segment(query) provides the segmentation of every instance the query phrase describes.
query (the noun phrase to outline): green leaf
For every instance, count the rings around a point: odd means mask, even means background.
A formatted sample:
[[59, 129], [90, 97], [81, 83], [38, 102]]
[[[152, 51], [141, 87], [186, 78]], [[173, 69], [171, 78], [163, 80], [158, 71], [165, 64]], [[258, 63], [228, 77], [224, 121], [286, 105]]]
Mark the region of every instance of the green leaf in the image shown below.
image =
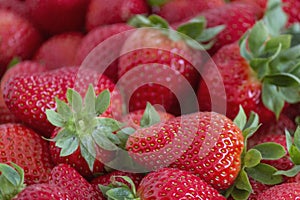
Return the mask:
[[57, 127], [63, 127], [65, 125], [65, 121], [63, 117], [59, 114], [54, 111], [55, 110], [47, 109], [46, 111], [46, 115], [49, 122], [53, 125]]
[[285, 148], [281, 145], [277, 143], [273, 142], [267, 142], [265, 143], [259, 144], [253, 147], [253, 149], [255, 149], [259, 151], [261, 153], [262, 159], [267, 160], [276, 160], [281, 158], [286, 155], [286, 153]]
[[97, 145], [101, 148], [107, 150], [111, 151], [118, 150], [118, 147], [108, 139], [104, 133], [99, 132], [99, 130], [95, 130], [92, 134], [92, 136]]
[[248, 45], [251, 52], [255, 57], [260, 55], [263, 49], [263, 46], [266, 41], [268, 38], [268, 32], [262, 21], [258, 21], [253, 27], [250, 32], [248, 39]]
[[147, 0], [148, 4], [148, 5], [153, 6], [159, 6], [159, 7], [164, 5], [165, 4], [171, 0]]
[[73, 138], [74, 136], [74, 135], [70, 130], [66, 129], [63, 129], [60, 131], [59, 132], [53, 140], [55, 141], [55, 146], [59, 147], [60, 148], [65, 148], [65, 141], [69, 139], [69, 138]]
[[281, 49], [284, 50], [289, 48], [291, 44], [291, 35], [287, 35], [287, 34], [285, 35], [280, 35], [272, 38], [267, 41], [265, 47], [265, 51], [268, 52], [272, 52], [272, 53], [276, 52], [279, 46], [280, 45], [281, 45]]
[[115, 200], [127, 200], [131, 199], [131, 200], [135, 198], [130, 189], [126, 188], [115, 188], [108, 190], [106, 193], [106, 194], [108, 197], [108, 199]]
[[[135, 184], [132, 179], [127, 176], [113, 176], [112, 178], [114, 183], [116, 179], [116, 178], [120, 178], [124, 180], [125, 182], [129, 183], [131, 189], [134, 196], [136, 196], [136, 189]], [[127, 186], [126, 183], [125, 185]]]
[[273, 175], [277, 170], [277, 169], [267, 164], [260, 163], [254, 167], [250, 168], [246, 168], [246, 170], [247, 174], [255, 180], [267, 185], [272, 185], [281, 183], [283, 181], [282, 176], [278, 175]]
[[93, 114], [95, 113], [96, 97], [93, 86], [91, 85], [90, 84], [86, 93], [85, 98], [84, 111], [88, 113], [93, 113]]
[[15, 57], [17, 56], [13, 57], [7, 66], [7, 69], [13, 68], [14, 66], [21, 62], [21, 58], [19, 57]]
[[294, 143], [298, 150], [300, 151], [300, 126], [298, 126], [295, 131], [294, 134]]
[[130, 18], [127, 23], [128, 24], [132, 26], [137, 28], [142, 27], [152, 27], [151, 21], [145, 16], [143, 15], [137, 14], [139, 15], [134, 15], [134, 17]]
[[236, 188], [234, 188], [234, 189], [231, 193], [232, 198], [236, 200], [247, 200], [250, 195], [251, 192], [244, 190], [240, 190]]
[[183, 24], [177, 28], [177, 31], [183, 34], [188, 36], [193, 39], [196, 39], [200, 37], [206, 24], [205, 25], [205, 21], [194, 21], [187, 23]]
[[295, 119], [295, 121], [296, 125], [300, 125], [300, 116], [297, 116]]
[[247, 35], [249, 35], [249, 32], [246, 32], [242, 38], [241, 38], [239, 42], [240, 46], [240, 52], [241, 56], [245, 58], [246, 60], [250, 60], [251, 61], [253, 57], [253, 55], [248, 52], [246, 44], [247, 44]]
[[157, 15], [153, 14], [149, 16], [148, 19], [150, 20], [153, 25], [153, 27], [161, 28], [166, 29], [170, 28], [169, 27], [169, 25], [167, 21], [163, 18]]
[[118, 146], [124, 149], [125, 149], [125, 148], [129, 135], [133, 134], [135, 131], [136, 130], [130, 127], [126, 127], [122, 129], [116, 133], [116, 134], [120, 141], [120, 144]]
[[78, 148], [79, 147], [79, 143], [78, 138], [74, 137], [69, 137], [71, 138], [66, 139], [64, 143], [64, 148], [61, 149], [60, 155], [61, 157], [68, 156], [75, 152]]
[[294, 145], [292, 145], [289, 150], [289, 154], [292, 161], [295, 165], [300, 165], [300, 152], [296, 146]]
[[245, 190], [249, 192], [252, 192], [252, 188], [250, 183], [248, 177], [247, 173], [242, 169], [239, 174], [239, 175], [236, 180], [236, 184], [235, 187], [240, 190]]
[[263, 83], [262, 90], [262, 96], [263, 104], [269, 109], [275, 113], [277, 120], [284, 106], [284, 100], [281, 94], [279, 93], [278, 92], [277, 87], [273, 85], [265, 83]]
[[110, 130], [110, 132], [114, 132], [120, 130], [123, 126], [123, 124], [112, 118], [100, 117], [98, 118], [97, 119], [97, 128], [100, 128], [101, 130], [102, 127], [107, 129], [108, 127]]
[[114, 187], [108, 186], [107, 186], [99, 184], [98, 186], [104, 196], [107, 198], [107, 194], [106, 196], [107, 191], [108, 191]]
[[279, 91], [282, 95], [284, 97], [285, 101], [292, 104], [300, 102], [300, 87], [281, 87], [280, 86]]
[[270, 59], [268, 58], [252, 58], [254, 59], [250, 60], [250, 63], [249, 63], [252, 69], [256, 72], [257, 72], [258, 78], [258, 79], [262, 79], [265, 75], [270, 73], [269, 65]]
[[74, 90], [69, 88], [67, 91], [67, 98], [68, 102], [71, 106], [74, 111], [78, 113], [81, 112], [83, 104], [82, 99], [82, 98], [79, 93]]
[[152, 106], [148, 101], [143, 115], [140, 122], [140, 126], [144, 128], [144, 127], [148, 127], [160, 122], [160, 116], [159, 114], [153, 106]]
[[[21, 184], [21, 176], [15, 169], [10, 166], [6, 164], [0, 163], [0, 168], [1, 176], [5, 177], [13, 186], [17, 186]], [[24, 171], [23, 174], [24, 176]]]
[[248, 120], [244, 128], [244, 129], [251, 128], [255, 128], [259, 127], [259, 115], [256, 113], [252, 111], [251, 111], [249, 116], [248, 119]]
[[90, 136], [86, 136], [82, 138], [81, 137], [80, 144], [80, 148], [82, 157], [84, 158], [88, 165], [91, 172], [92, 171], [93, 173], [93, 168], [96, 156], [96, 151], [94, 146], [94, 142]]
[[280, 170], [274, 173], [274, 175], [283, 175], [289, 177], [293, 177], [297, 175], [300, 171], [300, 165], [294, 165], [296, 166], [292, 166], [294, 167], [290, 169], [285, 171], [284, 170]]
[[264, 77], [264, 83], [269, 84], [275, 85], [281, 87], [300, 87], [300, 78], [292, 74], [286, 73], [278, 73], [276, 74], [271, 74]]
[[57, 105], [57, 113], [62, 117], [64, 121], [67, 121], [71, 116], [72, 118], [72, 112], [69, 106], [66, 102], [59, 100], [61, 99], [56, 98], [55, 100]]
[[[262, 158], [262, 156], [260, 152], [261, 151], [259, 151], [255, 149], [251, 149], [247, 152], [246, 153], [244, 157], [244, 166], [250, 168], [255, 166], [259, 164]], [[241, 189], [240, 187], [239, 189]]]
[[290, 133], [287, 129], [285, 129], [286, 143], [287, 150], [290, 151], [292, 144], [293, 146], [293, 141], [292, 137]]
[[[201, 43], [206, 42], [207, 42], [213, 39], [227, 27], [224, 25], [220, 25], [218, 26], [217, 26], [209, 28], [205, 28], [200, 36], [197, 38], [195, 40]], [[213, 43], [215, 43], [214, 40]]]
[[103, 91], [98, 95], [96, 99], [96, 104], [95, 102], [96, 106], [95, 106], [96, 108], [96, 113], [99, 115], [105, 112], [109, 106], [110, 104], [110, 94], [109, 89], [108, 91], [107, 89]]
[[242, 106], [240, 104], [239, 107], [239, 111], [237, 115], [234, 120], [234, 123], [242, 130], [244, 130], [245, 124], [246, 126], [247, 118], [247, 117]]

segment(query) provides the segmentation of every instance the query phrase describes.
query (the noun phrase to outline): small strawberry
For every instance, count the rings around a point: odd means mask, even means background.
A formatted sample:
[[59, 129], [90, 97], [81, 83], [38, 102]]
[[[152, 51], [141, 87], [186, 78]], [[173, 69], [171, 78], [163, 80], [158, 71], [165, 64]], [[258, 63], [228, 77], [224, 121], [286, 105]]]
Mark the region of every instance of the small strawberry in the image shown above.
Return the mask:
[[0, 170], [1, 173], [0, 178], [0, 199], [5, 200], [12, 200], [10, 199], [17, 200], [50, 200], [48, 199], [57, 200], [67, 200], [71, 198], [68, 193], [61, 188], [57, 186], [45, 183], [35, 184], [27, 186], [24, 183], [24, 170], [19, 166], [11, 162], [12, 167], [6, 164], [0, 163]]
[[149, 9], [147, 4], [146, 4], [145, 0], [116, 0], [112, 1], [102, 0], [91, 0], [90, 4], [89, 4], [86, 16], [86, 29], [89, 31], [99, 26], [103, 25], [119, 23], [125, 22], [135, 15], [138, 14], [147, 14], [149, 13]]
[[[75, 57], [75, 61], [77, 65], [82, 65], [87, 56], [89, 56], [91, 51], [93, 50], [105, 40], [117, 34], [133, 29], [134, 28], [124, 23], [119, 23], [117, 24], [107, 25], [98, 27], [90, 31], [83, 39], [77, 50]], [[118, 61], [116, 60], [108, 66], [97, 66], [100, 67], [106, 67], [104, 73], [107, 77], [111, 79], [112, 81], [117, 82], [118, 76]], [[111, 54], [110, 49], [104, 49], [104, 47], [102, 44], [101, 49], [97, 50], [102, 56], [105, 52]], [[94, 59], [99, 59], [99, 55], [97, 54]], [[115, 52], [119, 49], [115, 48], [114, 50]], [[92, 59], [94, 58], [89, 58], [89, 62]], [[115, 46], [116, 44], [110, 44], [111, 45]], [[121, 45], [123, 44], [118, 44], [116, 45]], [[122, 42], [124, 41], [119, 41]], [[87, 63], [88, 64], [91, 62]]]
[[27, 59], [31, 58], [33, 54], [40, 44], [42, 39], [39, 33], [30, 22], [16, 14], [10, 11], [0, 9], [0, 39], [1, 37], [0, 46], [0, 79], [11, 60], [15, 57], [19, 57], [21, 59]]
[[52, 133], [50, 141], [50, 150], [53, 160], [56, 164], [61, 163], [65, 163], [69, 164], [73, 167], [83, 176], [89, 179], [93, 177], [95, 174], [103, 172], [105, 164], [113, 159], [116, 151], [119, 148], [115, 145], [120, 143], [119, 137], [112, 133], [120, 129], [121, 124], [112, 118], [110, 114], [106, 111], [110, 104], [110, 94], [108, 89], [103, 91], [96, 97], [94, 88], [90, 85], [83, 100], [79, 93], [69, 88], [66, 93], [67, 103], [66, 103], [56, 98], [57, 112], [48, 108], [46, 112], [48, 120], [54, 125], [58, 127]]
[[158, 123], [148, 127], [139, 129], [129, 136], [126, 147], [130, 156], [138, 163], [150, 170], [155, 170], [160, 168], [169, 166], [173, 168], [189, 171], [195, 174], [218, 190], [225, 189], [232, 185], [239, 172], [241, 165], [241, 155], [243, 147], [243, 138], [241, 130], [229, 119], [219, 113], [199, 112], [194, 114], [185, 115], [169, 120], [163, 123]]
[[[270, 23], [267, 22], [272, 15], [268, 15], [262, 20], [257, 23], [240, 41], [240, 45], [235, 43], [224, 46], [212, 57], [212, 61], [207, 62], [202, 75], [203, 78], [198, 89], [198, 98], [200, 107], [204, 110], [211, 110], [211, 99], [222, 99], [224, 104], [213, 105], [217, 107], [224, 107], [226, 103], [226, 115], [232, 119], [238, 112], [239, 105], [242, 105], [248, 115], [252, 111], [257, 113], [263, 123], [274, 120], [275, 116], [278, 118], [285, 104], [298, 102], [300, 99], [299, 87], [300, 83], [297, 71], [299, 67], [295, 65], [298, 55], [292, 55], [295, 47], [290, 47], [291, 36], [287, 35], [277, 35], [285, 22], [275, 24], [275, 27], [270, 27]], [[283, 14], [280, 10], [274, 10], [274, 13], [278, 11]], [[256, 40], [259, 36], [260, 40]], [[277, 66], [285, 66], [280, 68]], [[225, 90], [225, 94], [221, 92]]]
[[74, 60], [75, 60], [77, 48], [78, 48], [82, 40], [83, 36], [81, 33], [77, 32], [67, 32], [69, 33], [65, 33], [57, 35], [56, 35], [50, 38], [42, 44], [35, 54], [33, 60], [34, 60], [43, 64], [47, 66], [48, 69], [54, 69], [67, 66], [73, 66], [76, 64]]
[[4, 98], [9, 109], [13, 114], [23, 122], [27, 124], [31, 127], [39, 131], [40, 134], [49, 138], [55, 127], [46, 119], [46, 109], [51, 109], [55, 110], [57, 106], [55, 102], [55, 97], [56, 97], [62, 100], [66, 100], [66, 93], [68, 88], [75, 88], [83, 93], [86, 88], [87, 84], [92, 83], [97, 86], [95, 89], [98, 93], [103, 90], [108, 89], [112, 92], [111, 105], [107, 111], [111, 116], [118, 117], [121, 113], [121, 98], [119, 92], [115, 88], [114, 84], [106, 77], [90, 69], [79, 69], [76, 67], [65, 67], [53, 71], [31, 74], [24, 74], [15, 76], [8, 81], [4, 90]]
[[292, 200], [300, 198], [300, 184], [298, 183], [285, 183], [283, 184], [274, 186], [258, 195], [257, 198], [257, 200], [268, 200], [272, 199], [281, 200], [285, 200], [289, 199]]
[[143, 178], [138, 188], [136, 189], [133, 182], [129, 177], [123, 176], [117, 178], [122, 178], [126, 181], [131, 184], [131, 188], [126, 185], [119, 182], [115, 180], [112, 181], [112, 186], [109, 188], [101, 186], [100, 187], [106, 196], [110, 199], [131, 199], [154, 200], [154, 199], [161, 200], [166, 199], [170, 200], [187, 199], [202, 199], [225, 200], [226, 198], [221, 195], [218, 191], [205, 182], [200, 178], [189, 172], [171, 168], [164, 168], [157, 171], [150, 173]]
[[101, 198], [101, 191], [97, 190], [80, 175], [75, 169], [68, 165], [64, 164], [59, 164], [52, 169], [49, 184], [54, 185], [60, 188], [64, 191], [68, 193], [70, 197], [70, 199], [87, 200], [101, 200], [105, 198]]
[[50, 156], [48, 145], [48, 143], [40, 137], [37, 133], [23, 125], [10, 123], [11, 124], [4, 124], [0, 125], [0, 162], [10, 164], [8, 163], [13, 162], [19, 165], [24, 169], [25, 173], [25, 183], [27, 184], [42, 183], [47, 182], [50, 174], [51, 169], [53, 166]]
[[189, 17], [194, 17], [202, 11], [207, 10], [211, 8], [215, 8], [221, 6], [225, 4], [224, 0], [170, 0], [165, 0], [161, 1], [153, 0], [148, 0], [149, 5], [153, 6], [152, 7], [152, 13], [156, 14], [162, 17], [168, 21], [169, 23], [173, 23]]
[[[136, 27], [155, 27], [153, 28], [142, 28], [135, 31], [127, 38], [121, 52], [118, 69], [120, 84], [124, 89], [126, 102], [129, 102], [129, 111], [144, 109], [147, 103], [162, 105], [166, 111], [177, 115], [181, 112], [179, 104], [188, 104], [193, 110], [196, 103], [186, 103], [186, 96], [194, 96], [194, 90], [199, 77], [198, 70], [202, 61], [202, 53], [199, 49], [209, 48], [212, 43], [212, 38], [224, 28], [220, 26], [205, 30], [206, 21], [202, 18], [193, 19], [188, 23], [184, 24], [177, 28], [177, 32], [171, 29], [165, 20], [156, 15], [152, 15], [147, 18], [138, 15], [128, 23]], [[203, 45], [198, 44], [196, 40]], [[185, 109], [184, 113], [188, 113]]]

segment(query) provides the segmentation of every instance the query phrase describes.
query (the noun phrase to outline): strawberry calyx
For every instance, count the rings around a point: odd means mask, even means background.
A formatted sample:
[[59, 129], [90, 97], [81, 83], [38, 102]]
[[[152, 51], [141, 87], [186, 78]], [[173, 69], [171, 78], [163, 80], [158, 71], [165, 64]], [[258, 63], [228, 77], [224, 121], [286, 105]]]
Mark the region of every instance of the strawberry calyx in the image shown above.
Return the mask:
[[155, 7], [160, 7], [164, 5], [170, 1], [171, 0], [147, 0], [148, 5]]
[[278, 119], [281, 112], [286, 102], [289, 103], [296, 103], [300, 101], [300, 45], [291, 47], [292, 36], [288, 34], [280, 34], [280, 31], [285, 24], [285, 20], [281, 20], [277, 21], [277, 16], [285, 15], [284, 14], [281, 8], [281, 4], [276, 0], [268, 2], [270, 3], [269, 10], [264, 18], [256, 23], [240, 40], [240, 53], [248, 62], [251, 67], [255, 78], [262, 83], [262, 103], [275, 114]]
[[275, 175], [283, 175], [289, 177], [293, 177], [297, 175], [300, 171], [300, 126], [298, 126], [293, 134], [293, 138], [292, 135], [289, 130], [285, 130], [286, 138], [286, 143], [290, 158], [294, 165], [291, 169], [287, 170], [280, 170], [275, 173]]
[[3, 200], [10, 200], [24, 189], [26, 185], [24, 183], [24, 170], [19, 166], [11, 162], [12, 167], [6, 164], [2, 163], [0, 163], [0, 173], [1, 171], [0, 180], [0, 199]]
[[226, 27], [223, 25], [216, 26], [211, 28], [207, 28], [207, 23], [206, 18], [202, 16], [194, 18], [185, 23], [180, 25], [175, 31], [169, 25], [167, 21], [158, 15], [153, 14], [147, 17], [140, 15], [136, 15], [128, 21], [128, 24], [137, 28], [144, 27], [150, 27], [160, 29], [162, 33], [168, 36], [171, 40], [176, 41], [181, 40], [185, 41], [187, 45], [194, 49], [202, 50], [204, 49], [206, 50], [211, 48], [215, 42], [214, 38], [218, 34]]
[[229, 189], [225, 191], [225, 197], [229, 197], [231, 195], [232, 198], [236, 200], [246, 200], [252, 192], [252, 187], [249, 180], [249, 177], [257, 181], [267, 185], [273, 185], [281, 183], [283, 179], [281, 175], [277, 175], [275, 174], [278, 170], [272, 166], [261, 162], [261, 160], [276, 160], [282, 158], [286, 153], [284, 147], [279, 144], [273, 142], [269, 142], [261, 144], [255, 146], [250, 149], [247, 148], [247, 142], [248, 138], [252, 136], [256, 132], [260, 126], [259, 122], [259, 118], [256, 113], [252, 112], [247, 121], [247, 117], [241, 105], [239, 112], [234, 121], [239, 128], [243, 131], [244, 141], [244, 148], [241, 157], [242, 163], [241, 168], [239, 174], [234, 183]]
[[83, 100], [81, 95], [73, 89], [69, 88], [66, 93], [67, 103], [56, 98], [57, 109], [56, 111], [49, 109], [46, 110], [47, 119], [52, 124], [60, 129], [57, 135], [53, 138], [47, 140], [55, 142], [56, 147], [61, 148], [60, 156], [64, 157], [70, 155], [80, 148], [81, 154], [88, 164], [91, 171], [93, 171], [94, 162], [97, 157], [96, 153], [98, 147], [108, 151], [114, 151], [118, 149], [116, 145], [120, 143], [120, 141], [117, 136], [113, 133], [121, 128], [122, 124], [114, 119], [103, 117], [100, 116], [106, 111], [110, 104], [110, 94], [108, 90], [104, 90], [96, 97], [93, 85], [89, 85], [88, 89]]
[[[138, 197], [136, 188], [134, 182], [127, 176], [112, 176], [110, 181], [112, 182], [110, 184], [106, 186], [102, 185], [99, 185], [99, 187], [104, 196], [108, 199], [121, 200], [121, 199], [136, 200], [140, 200], [140, 198]], [[130, 187], [127, 184], [117, 181], [116, 182], [116, 178], [120, 178], [124, 180], [128, 183], [129, 183]]]

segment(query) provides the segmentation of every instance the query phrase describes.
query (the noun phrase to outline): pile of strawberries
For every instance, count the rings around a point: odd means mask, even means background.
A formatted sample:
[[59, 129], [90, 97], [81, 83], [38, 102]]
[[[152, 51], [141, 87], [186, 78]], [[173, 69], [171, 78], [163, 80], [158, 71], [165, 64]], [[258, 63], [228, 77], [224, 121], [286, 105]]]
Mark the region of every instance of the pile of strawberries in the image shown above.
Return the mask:
[[217, 199], [253, 200], [274, 199], [300, 199], [300, 5], [298, 0], [114, 0], [0, 0], [0, 200], [50, 200], [138, 199], [142, 200]]

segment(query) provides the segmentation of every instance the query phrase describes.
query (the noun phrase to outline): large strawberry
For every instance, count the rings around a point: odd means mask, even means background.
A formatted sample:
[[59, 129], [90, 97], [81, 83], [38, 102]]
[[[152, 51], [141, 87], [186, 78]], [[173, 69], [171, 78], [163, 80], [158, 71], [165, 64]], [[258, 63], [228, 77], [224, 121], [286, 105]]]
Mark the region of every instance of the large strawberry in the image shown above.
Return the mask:
[[57, 99], [57, 111], [47, 109], [46, 113], [49, 121], [58, 128], [53, 131], [50, 141], [50, 149], [53, 160], [56, 163], [65, 163], [69, 164], [77, 170], [82, 175], [87, 178], [91, 178], [95, 175], [104, 171], [104, 165], [113, 159], [115, 152], [118, 148], [115, 144], [119, 144], [120, 142], [118, 137], [112, 133], [120, 129], [121, 124], [112, 118], [111, 114], [106, 111], [110, 104], [110, 94], [108, 89], [103, 91], [96, 97], [94, 88], [90, 85], [83, 100], [79, 93], [69, 88], [66, 93], [67, 103]]
[[279, 185], [271, 187], [271, 188], [263, 192], [257, 196], [257, 200], [267, 200], [274, 199], [281, 200], [285, 200], [289, 199], [292, 200], [300, 198], [300, 184], [298, 183], [286, 183]]
[[45, 113], [46, 109], [56, 109], [55, 97], [65, 101], [66, 98], [66, 93], [68, 88], [76, 88], [83, 95], [89, 83], [93, 83], [96, 86], [95, 89], [98, 93], [108, 88], [112, 93], [112, 102], [107, 112], [108, 112], [117, 117], [121, 112], [121, 98], [119, 92], [115, 88], [114, 84], [106, 77], [90, 69], [79, 69], [75, 67], [65, 67], [67, 68], [62, 68], [52, 71], [40, 73], [19, 75], [15, 76], [8, 81], [4, 90], [4, 98], [9, 109], [12, 113], [22, 121], [31, 127], [38, 130], [41, 135], [49, 137], [54, 128], [54, 127], [47, 119]]
[[0, 125], [0, 162], [10, 164], [8, 163], [13, 162], [19, 165], [24, 169], [25, 173], [25, 183], [28, 184], [40, 183], [47, 182], [50, 174], [51, 169], [53, 166], [50, 155], [47, 141], [43, 140], [37, 133], [23, 125], [10, 123], [11, 124], [4, 124]]
[[31, 58], [33, 54], [40, 44], [42, 39], [39, 33], [30, 22], [16, 14], [10, 11], [0, 9], [0, 35], [1, 39], [0, 44], [0, 77], [2, 76], [7, 67], [7, 66], [14, 57], [18, 57], [22, 59], [27, 59]]
[[[119, 82], [125, 93], [125, 97], [129, 105], [129, 110], [131, 111], [145, 108], [147, 101], [154, 105], [158, 104], [163, 106], [167, 112], [178, 114], [180, 110], [179, 104], [184, 104], [189, 106], [193, 109], [198, 106], [191, 103], [185, 102], [194, 98], [184, 98], [187, 96], [194, 97], [194, 91], [199, 75], [198, 70], [204, 56], [202, 50], [206, 47], [211, 46], [212, 42], [208, 42], [224, 27], [215, 27], [211, 29], [204, 30], [206, 23], [205, 19], [201, 18], [194, 19], [189, 22], [177, 28], [177, 32], [171, 29], [168, 25], [166, 21], [156, 15], [152, 15], [148, 18], [138, 15], [130, 21], [130, 24], [139, 27], [155, 27], [153, 28], [142, 28], [133, 32], [125, 42], [121, 52], [121, 56], [119, 60]], [[207, 44], [201, 46], [195, 40]]]
[[221, 6], [225, 4], [225, 0], [170, 0], [165, 0], [161, 1], [153, 0], [148, 0], [148, 2], [152, 7], [152, 12], [162, 17], [171, 23], [177, 22], [183, 19], [196, 16], [199, 12], [210, 9], [211, 8], [215, 8]]
[[78, 48], [82, 40], [83, 36], [84, 35], [79, 32], [69, 32], [57, 35], [56, 35], [50, 38], [42, 44], [35, 54], [33, 60], [34, 60], [41, 63], [45, 65], [50, 69], [54, 69], [67, 66], [72, 66], [76, 65], [75, 61], [77, 48]]
[[125, 22], [132, 17], [137, 14], [147, 14], [149, 13], [149, 9], [147, 4], [146, 4], [145, 0], [116, 0], [112, 1], [104, 0], [91, 0], [90, 4], [89, 4], [86, 16], [86, 29], [89, 31], [99, 26], [103, 25], [119, 23]]
[[[200, 109], [207, 110], [212, 109], [212, 106], [221, 107], [226, 106], [228, 118], [233, 118], [238, 111], [239, 105], [242, 105], [248, 115], [252, 111], [258, 113], [262, 122], [270, 121], [275, 119], [275, 115], [278, 118], [286, 102], [293, 103], [300, 101], [299, 87], [300, 83], [299, 74], [299, 65], [296, 64], [299, 55], [294, 53], [299, 46], [290, 48], [291, 37], [288, 35], [278, 35], [280, 29], [285, 23], [284, 19], [275, 24], [277, 26], [271, 27], [272, 15], [269, 15], [261, 21], [257, 22], [255, 26], [241, 39], [240, 44], [236, 43], [227, 45], [220, 49], [206, 65], [202, 75], [202, 80], [199, 87], [198, 94]], [[211, 99], [222, 99], [227, 103], [215, 105], [211, 105]], [[226, 95], [222, 93], [225, 88]], [[222, 78], [216, 78], [220, 74]]]
[[148, 127], [139, 129], [129, 136], [127, 143], [126, 148], [135, 161], [144, 166], [149, 170], [157, 169], [168, 166], [192, 172], [217, 189], [225, 189], [232, 185], [239, 172], [241, 165], [241, 155], [243, 148], [243, 138], [241, 130], [229, 119], [222, 115], [217, 113], [203, 112], [199, 112], [193, 114], [185, 115], [169, 120], [163, 123], [158, 123]]

